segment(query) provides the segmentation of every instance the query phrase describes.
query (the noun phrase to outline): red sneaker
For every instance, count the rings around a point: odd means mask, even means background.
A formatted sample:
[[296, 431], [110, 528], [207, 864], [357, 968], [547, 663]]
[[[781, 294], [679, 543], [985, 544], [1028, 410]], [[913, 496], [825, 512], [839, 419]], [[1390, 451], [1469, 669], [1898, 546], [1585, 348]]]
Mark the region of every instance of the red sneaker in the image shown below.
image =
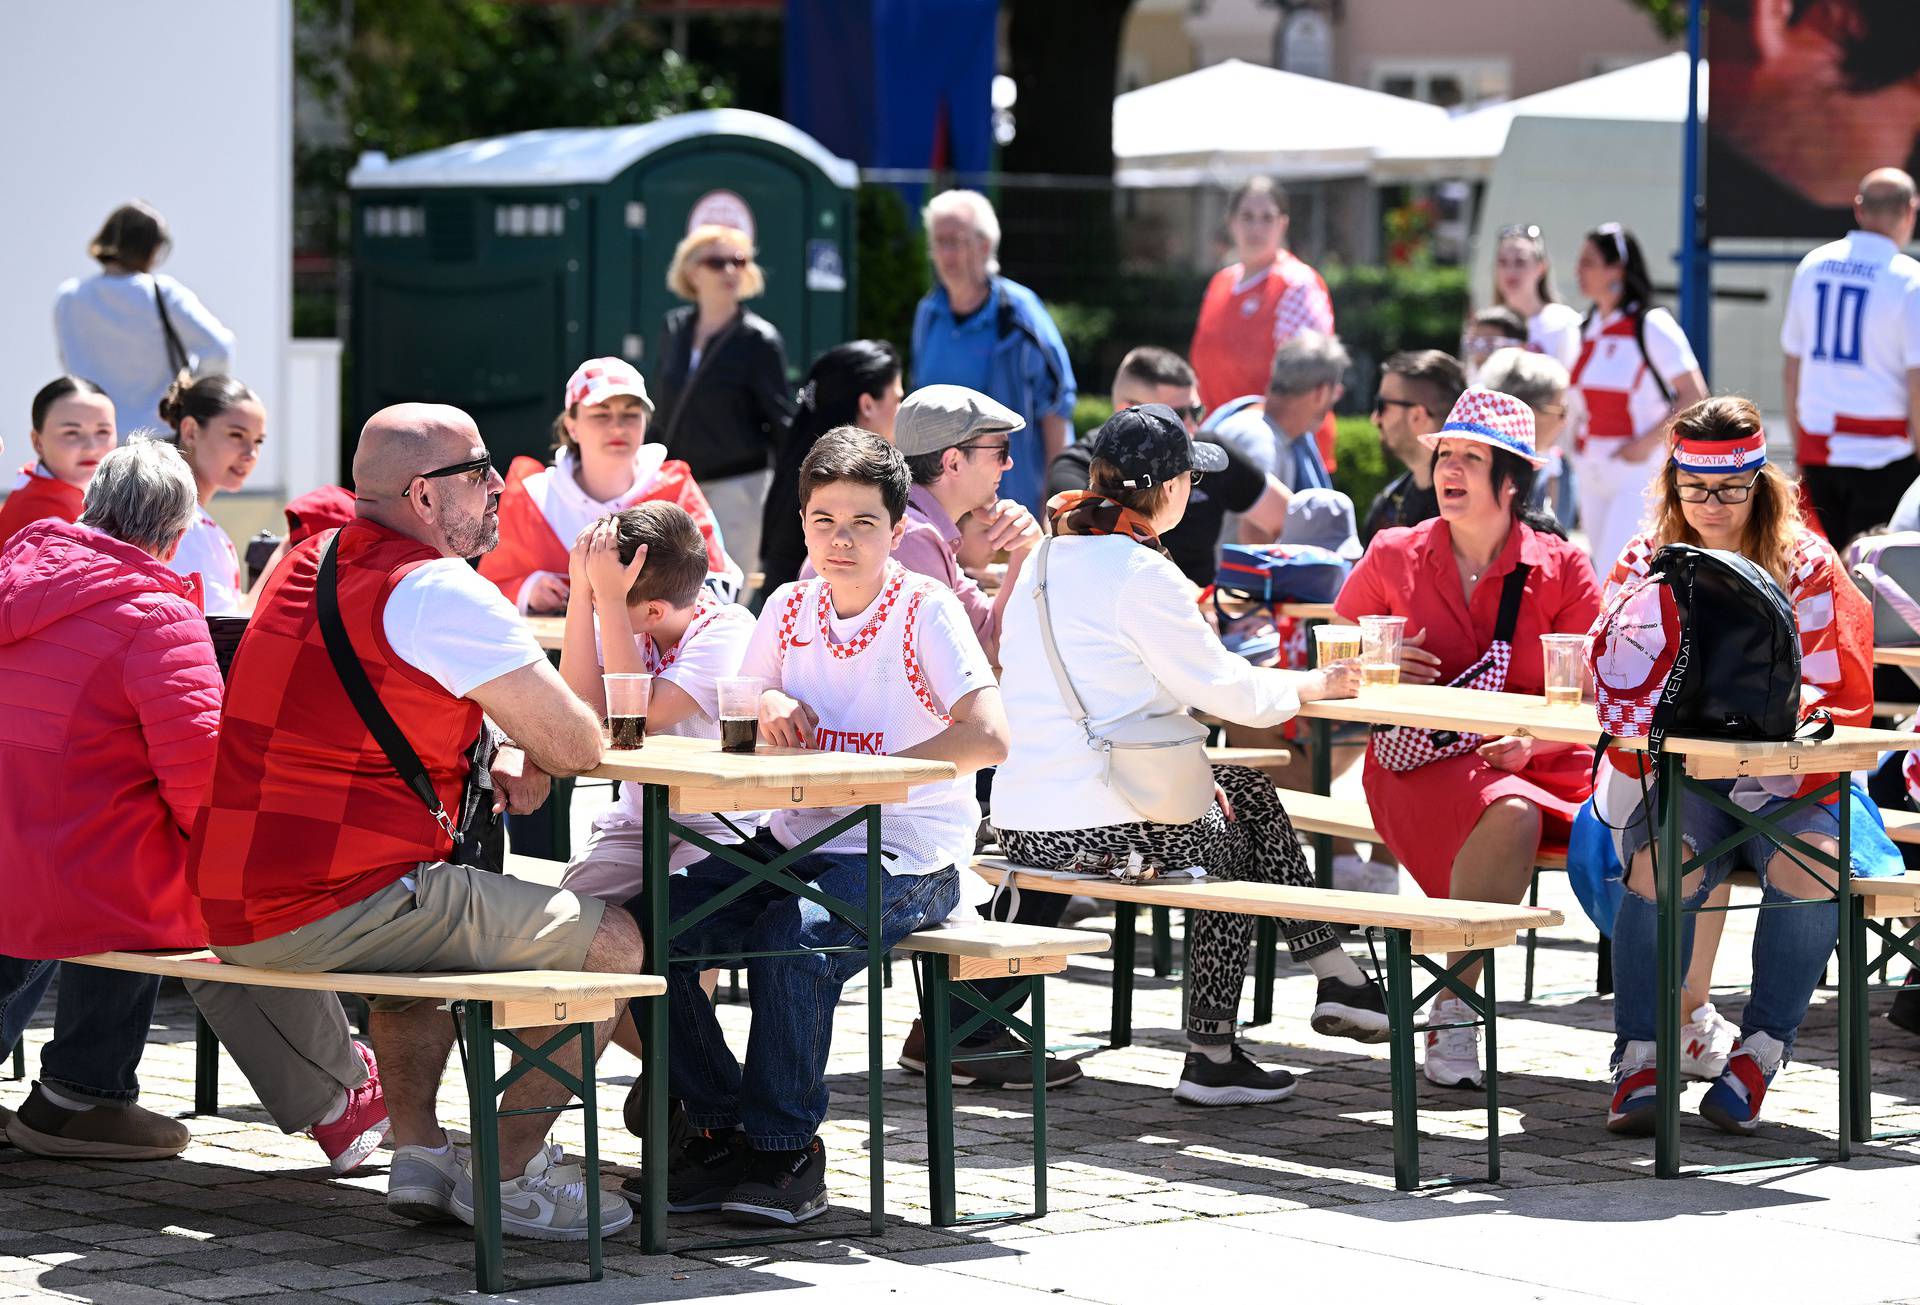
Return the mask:
[[377, 1149], [389, 1130], [388, 1113], [373, 1051], [365, 1044], [355, 1041], [355, 1047], [368, 1070], [368, 1078], [363, 1084], [348, 1091], [348, 1103], [340, 1118], [329, 1124], [316, 1124], [309, 1131], [327, 1156], [334, 1174], [343, 1175], [353, 1170]]

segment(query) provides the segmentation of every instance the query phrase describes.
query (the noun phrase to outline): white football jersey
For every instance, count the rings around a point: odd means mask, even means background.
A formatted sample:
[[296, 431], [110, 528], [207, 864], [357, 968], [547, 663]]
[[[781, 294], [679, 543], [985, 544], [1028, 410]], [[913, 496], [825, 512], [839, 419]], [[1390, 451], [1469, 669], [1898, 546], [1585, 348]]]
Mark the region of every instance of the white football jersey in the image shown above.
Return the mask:
[[1808, 254], [1795, 272], [1780, 340], [1784, 352], [1801, 360], [1796, 410], [1804, 436], [1799, 455], [1802, 464], [1878, 469], [1909, 454], [1907, 370], [1920, 366], [1920, 262], [1899, 252], [1890, 238], [1857, 230]]

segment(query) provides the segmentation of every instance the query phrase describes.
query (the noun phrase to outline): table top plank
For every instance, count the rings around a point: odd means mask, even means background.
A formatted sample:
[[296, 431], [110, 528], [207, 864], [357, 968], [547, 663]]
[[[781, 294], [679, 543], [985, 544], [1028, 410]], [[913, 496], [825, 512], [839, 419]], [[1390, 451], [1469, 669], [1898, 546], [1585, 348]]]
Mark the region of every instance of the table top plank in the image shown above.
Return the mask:
[[588, 773], [588, 777], [662, 785], [700, 791], [773, 792], [812, 788], [862, 788], [925, 784], [955, 778], [958, 768], [948, 762], [866, 754], [777, 748], [762, 744], [752, 754], [722, 752], [718, 740], [662, 735], [649, 737], [641, 749], [607, 750], [600, 765]]
[[526, 1002], [569, 1002], [663, 995], [666, 983], [660, 976], [540, 970], [486, 973], [386, 974], [347, 972], [295, 973], [224, 964], [208, 950], [153, 952], [105, 952], [70, 958], [72, 962], [101, 968], [193, 980], [235, 982], [264, 987], [420, 998]]
[[548, 651], [558, 651], [563, 647], [565, 618], [561, 616], [524, 615], [523, 619], [542, 649]]
[[1876, 646], [1873, 650], [1873, 662], [1877, 665], [1883, 665], [1899, 667], [1920, 667], [1920, 646]]

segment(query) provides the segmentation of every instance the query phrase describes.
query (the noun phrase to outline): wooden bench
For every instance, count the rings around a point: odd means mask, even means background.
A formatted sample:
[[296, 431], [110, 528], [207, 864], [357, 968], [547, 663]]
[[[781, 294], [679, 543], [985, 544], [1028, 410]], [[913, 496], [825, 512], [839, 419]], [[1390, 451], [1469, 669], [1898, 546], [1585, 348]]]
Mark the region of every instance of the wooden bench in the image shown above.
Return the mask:
[[[657, 976], [565, 971], [404, 974], [378, 973], [293, 973], [223, 963], [209, 951], [108, 952], [68, 958], [62, 963], [205, 982], [436, 1000], [452, 1013], [461, 1042], [472, 1117], [471, 1158], [475, 1213], [475, 1274], [478, 1291], [495, 1294], [504, 1289], [504, 1254], [499, 1197], [498, 1098], [493, 1048], [501, 1045], [580, 1097], [579, 1105], [550, 1108], [551, 1113], [581, 1110], [585, 1129], [585, 1178], [589, 1194], [600, 1192], [594, 1076], [590, 1071], [577, 1077], [549, 1059], [571, 1039], [577, 1040], [586, 1067], [595, 1061], [595, 1025], [612, 1017], [629, 998], [662, 998], [666, 984]], [[196, 1103], [205, 1101], [217, 1074], [217, 1045], [203, 1037], [197, 1067]], [[597, 1202], [589, 1205], [589, 1282], [602, 1277], [601, 1220]], [[537, 1049], [521, 1041], [512, 1030], [563, 1026]]]
[[[973, 869], [997, 885], [1010, 880], [1021, 891], [1085, 896], [1118, 904], [1221, 911], [1271, 919], [1297, 919], [1383, 930], [1387, 943], [1386, 997], [1388, 1005], [1396, 1184], [1404, 1191], [1422, 1186], [1418, 1172], [1418, 1105], [1412, 1039], [1417, 1030], [1414, 1013], [1432, 997], [1446, 991], [1466, 1003], [1486, 1030], [1485, 1085], [1488, 1126], [1487, 1178], [1498, 1179], [1498, 1077], [1494, 952], [1528, 930], [1557, 926], [1565, 922], [1560, 912], [1534, 907], [1229, 881], [1127, 885], [1117, 880], [1087, 877], [1061, 878], [998, 858], [974, 858]], [[1116, 911], [1113, 1015], [1109, 1040], [1118, 1047], [1131, 1039], [1132, 910]], [[1484, 995], [1460, 981], [1459, 970], [1476, 959], [1482, 962]], [[1415, 964], [1436, 980], [1422, 991], [1412, 988]], [[1467, 953], [1451, 968], [1428, 958], [1453, 952]]]
[[[1006, 1210], [960, 1218], [956, 1207], [952, 1063], [954, 1050], [967, 1037], [990, 1022], [1002, 1024], [1026, 1040], [1032, 1060], [1033, 1156], [1033, 1215], [1047, 1213], [1045, 976], [1063, 971], [1070, 955], [1106, 951], [1109, 939], [1098, 933], [989, 921], [939, 926], [907, 936], [896, 948], [918, 958], [925, 981], [921, 987], [922, 1023], [927, 1049], [926, 1067], [929, 1177], [931, 1222], [938, 1227], [1010, 1216]], [[977, 980], [1011, 980], [1012, 986], [1000, 999], [990, 999], [972, 986]], [[952, 998], [957, 997], [976, 1012], [957, 1028], [952, 1026]], [[1024, 999], [1030, 1002], [1025, 1022], [1011, 1012]]]

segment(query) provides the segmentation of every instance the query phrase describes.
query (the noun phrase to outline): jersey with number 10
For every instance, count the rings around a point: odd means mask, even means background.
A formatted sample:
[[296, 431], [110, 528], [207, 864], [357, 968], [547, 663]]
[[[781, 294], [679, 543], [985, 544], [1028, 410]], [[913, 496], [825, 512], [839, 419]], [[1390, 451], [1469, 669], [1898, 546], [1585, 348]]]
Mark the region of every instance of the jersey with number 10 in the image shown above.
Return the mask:
[[1800, 464], [1879, 469], [1909, 454], [1907, 369], [1920, 367], [1920, 262], [1899, 252], [1889, 237], [1857, 230], [1806, 255], [1794, 275], [1781, 337], [1783, 351], [1800, 359], [1799, 394], [1793, 397], [1803, 435], [1796, 455]]

